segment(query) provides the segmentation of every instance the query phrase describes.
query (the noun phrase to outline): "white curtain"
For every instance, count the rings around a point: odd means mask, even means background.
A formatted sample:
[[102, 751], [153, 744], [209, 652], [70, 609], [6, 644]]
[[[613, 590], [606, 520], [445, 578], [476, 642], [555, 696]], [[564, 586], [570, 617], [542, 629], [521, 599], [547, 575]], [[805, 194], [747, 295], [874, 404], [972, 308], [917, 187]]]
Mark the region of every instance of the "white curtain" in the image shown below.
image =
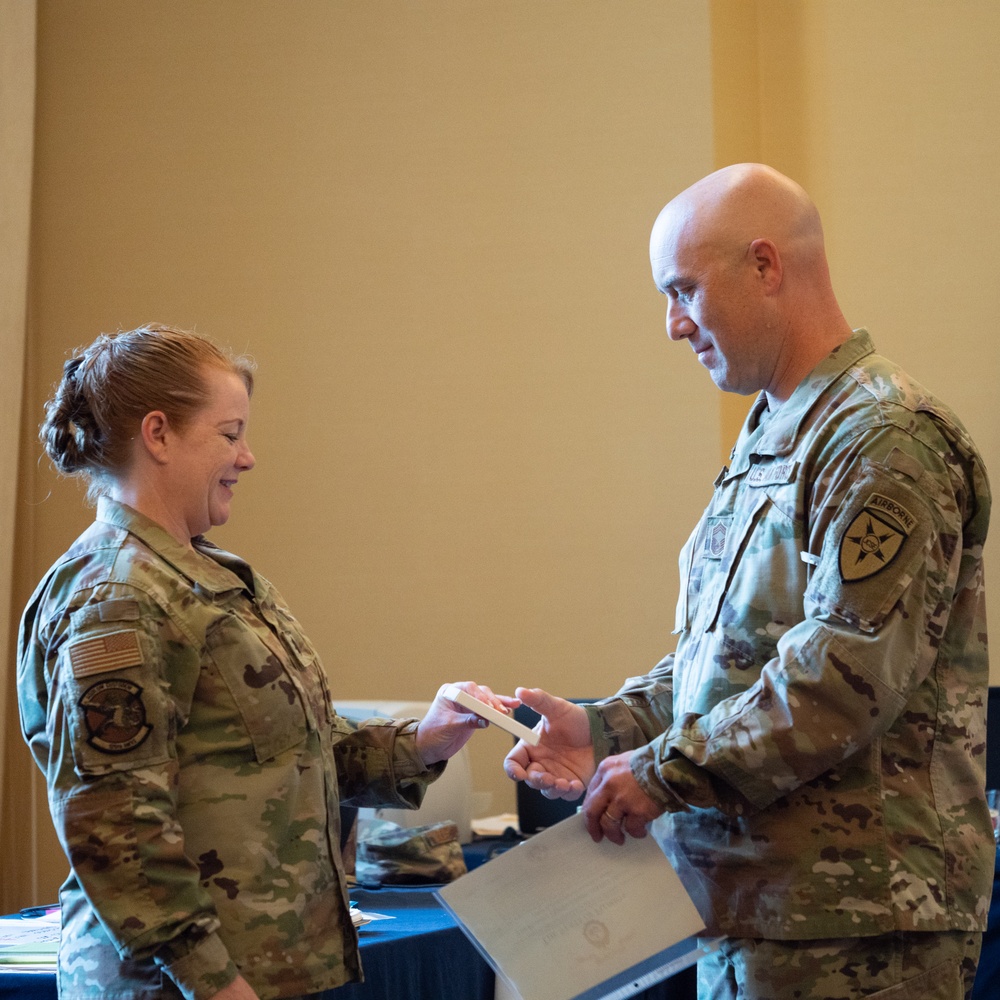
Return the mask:
[[[11, 803], [6, 785], [5, 752], [7, 741], [18, 732], [14, 676], [14, 641], [19, 608], [13, 607], [14, 549], [18, 484], [18, 464], [26, 336], [35, 94], [36, 0], [0, 0], [0, 726], [0, 828], [6, 841], [0, 845], [4, 872], [12, 862], [27, 853], [20, 831], [12, 833]], [[4, 878], [0, 880], [0, 906], [5, 911], [15, 905], [3, 893]], [[5, 804], [10, 812], [3, 816]]]

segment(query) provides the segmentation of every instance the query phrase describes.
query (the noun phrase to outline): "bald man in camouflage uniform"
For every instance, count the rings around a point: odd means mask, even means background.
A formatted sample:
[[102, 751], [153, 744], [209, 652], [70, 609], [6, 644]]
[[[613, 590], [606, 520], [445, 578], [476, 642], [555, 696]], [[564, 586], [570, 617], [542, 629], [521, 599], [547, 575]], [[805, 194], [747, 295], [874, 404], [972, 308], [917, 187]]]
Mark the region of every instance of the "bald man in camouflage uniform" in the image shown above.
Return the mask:
[[262, 1000], [314, 993], [360, 977], [358, 950], [339, 849], [339, 803], [415, 807], [444, 764], [425, 766], [416, 748], [416, 722], [372, 723], [358, 728], [336, 715], [316, 652], [273, 587], [242, 560], [197, 537], [188, 549], [147, 517], [102, 496], [97, 519], [43, 579], [23, 616], [18, 679], [23, 731], [47, 779], [55, 827], [72, 866], [61, 894], [63, 927], [58, 976], [61, 999], [210, 998], [242, 976]]
[[768, 167], [743, 164], [711, 175], [678, 196], [658, 217], [650, 242], [654, 281], [667, 300], [667, 331], [672, 340], [687, 340], [720, 389], [759, 394], [708, 507], [681, 554], [676, 649], [647, 675], [629, 680], [616, 695], [584, 710], [536, 689], [517, 692], [547, 718], [539, 748], [519, 744], [507, 759], [508, 774], [556, 796], [573, 797], [588, 788], [583, 810], [591, 835], [619, 843], [653, 826], [712, 932], [729, 936], [718, 952], [699, 963], [701, 1000], [880, 997], [958, 1000], [971, 991], [991, 890], [995, 848], [984, 792], [985, 703], [988, 682], [982, 560], [991, 496], [982, 460], [955, 414], [877, 352], [867, 332], [850, 330], [830, 287], [818, 213], [801, 188]]

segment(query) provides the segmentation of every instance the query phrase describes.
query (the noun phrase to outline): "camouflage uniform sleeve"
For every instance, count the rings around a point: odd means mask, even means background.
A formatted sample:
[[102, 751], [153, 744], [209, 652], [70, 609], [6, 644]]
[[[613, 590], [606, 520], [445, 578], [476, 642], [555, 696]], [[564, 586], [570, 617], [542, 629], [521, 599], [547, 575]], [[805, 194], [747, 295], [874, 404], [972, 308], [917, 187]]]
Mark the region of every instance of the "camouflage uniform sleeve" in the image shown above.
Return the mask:
[[55, 654], [48, 712], [63, 748], [53, 753], [49, 780], [51, 809], [56, 828], [74, 874], [122, 958], [151, 959], [162, 966], [188, 1000], [204, 1000], [236, 978], [236, 968], [216, 931], [220, 925], [212, 902], [200, 884], [198, 868], [185, 856], [184, 832], [177, 820], [178, 768], [175, 741], [177, 728], [186, 718], [199, 670], [199, 653], [162, 608], [145, 595], [122, 585], [108, 585], [57, 624], [46, 645]]
[[393, 720], [373, 719], [357, 725], [337, 715], [334, 725], [336, 743], [334, 747], [341, 801], [349, 806], [372, 807], [419, 808], [428, 785], [443, 773], [445, 761], [426, 768], [417, 751], [415, 735], [419, 720]]
[[614, 696], [587, 706], [596, 761], [643, 746], [669, 728], [673, 720], [673, 674], [674, 654], [670, 653], [662, 659], [647, 675], [629, 678]]
[[650, 745], [670, 730], [673, 720], [673, 667], [675, 654], [670, 653], [659, 662], [649, 674], [628, 679], [619, 691], [612, 697], [587, 706], [596, 764], [606, 757], [634, 750], [631, 762], [633, 771], [648, 794], [665, 810], [685, 809], [688, 805], [721, 808], [725, 811], [741, 811], [749, 804], [744, 796], [708, 771], [694, 764], [678, 752], [672, 751], [669, 769], [660, 769], [648, 762]]
[[[817, 557], [803, 598], [803, 617], [778, 639], [777, 655], [762, 665], [757, 681], [737, 696], [724, 698], [704, 714], [683, 716], [631, 757], [632, 771], [645, 790], [668, 811], [713, 806], [727, 812], [761, 809], [862, 750], [891, 726], [905, 705], [908, 693], [923, 681], [934, 664], [957, 589], [978, 585], [963, 576], [963, 522], [970, 491], [958, 471], [950, 468], [937, 450], [894, 428], [866, 432], [832, 462], [820, 463], [824, 478], [815, 485], [804, 544]], [[766, 576], [768, 553], [764, 551], [758, 571]]]

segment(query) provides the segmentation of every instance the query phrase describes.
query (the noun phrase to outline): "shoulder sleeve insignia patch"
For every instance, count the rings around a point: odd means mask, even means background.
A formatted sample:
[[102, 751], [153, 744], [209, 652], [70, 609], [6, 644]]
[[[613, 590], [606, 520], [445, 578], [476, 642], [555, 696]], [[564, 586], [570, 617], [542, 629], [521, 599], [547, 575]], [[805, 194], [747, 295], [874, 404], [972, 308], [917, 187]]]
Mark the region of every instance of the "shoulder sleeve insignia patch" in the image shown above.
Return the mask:
[[142, 687], [127, 680], [114, 678], [95, 683], [84, 693], [79, 702], [88, 734], [87, 744], [100, 751], [111, 754], [127, 753], [143, 743], [153, 728], [147, 721], [145, 706], [142, 699]]
[[917, 523], [916, 518], [899, 503], [874, 492], [868, 499], [862, 509], [846, 528], [840, 540], [839, 557], [840, 574], [843, 582], [853, 582], [871, 577], [890, 564], [902, 548], [905, 541]]

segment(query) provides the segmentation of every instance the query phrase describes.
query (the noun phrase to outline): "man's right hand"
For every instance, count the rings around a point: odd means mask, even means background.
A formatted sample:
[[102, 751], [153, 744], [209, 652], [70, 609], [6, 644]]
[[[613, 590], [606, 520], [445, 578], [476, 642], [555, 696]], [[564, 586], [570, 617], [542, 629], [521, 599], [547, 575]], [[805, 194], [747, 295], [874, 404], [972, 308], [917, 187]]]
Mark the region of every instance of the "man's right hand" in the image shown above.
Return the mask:
[[539, 744], [533, 747], [520, 740], [505, 759], [504, 766], [506, 774], [515, 781], [524, 781], [529, 787], [539, 790], [546, 798], [574, 800], [582, 795], [596, 770], [588, 715], [583, 707], [549, 694], [541, 689], [517, 688], [515, 694], [523, 703], [541, 715], [542, 719], [537, 728], [541, 736]]

